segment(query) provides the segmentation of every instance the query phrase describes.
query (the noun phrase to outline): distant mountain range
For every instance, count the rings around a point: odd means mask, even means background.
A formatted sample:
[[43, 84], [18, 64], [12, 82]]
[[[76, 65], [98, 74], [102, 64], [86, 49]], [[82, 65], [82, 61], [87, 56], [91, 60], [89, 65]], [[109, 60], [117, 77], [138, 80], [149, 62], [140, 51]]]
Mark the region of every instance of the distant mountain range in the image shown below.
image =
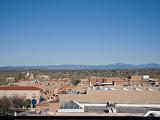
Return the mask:
[[151, 63], [149, 64], [145, 64], [135, 65], [131, 64], [115, 63], [117, 64], [101, 65], [69, 65], [71, 64], [63, 65], [56, 65], [40, 66], [12, 66], [0, 67], [0, 70], [32, 70], [36, 69], [51, 70], [103, 70], [118, 69], [141, 69], [145, 68], [156, 69], [160, 69], [160, 64]]

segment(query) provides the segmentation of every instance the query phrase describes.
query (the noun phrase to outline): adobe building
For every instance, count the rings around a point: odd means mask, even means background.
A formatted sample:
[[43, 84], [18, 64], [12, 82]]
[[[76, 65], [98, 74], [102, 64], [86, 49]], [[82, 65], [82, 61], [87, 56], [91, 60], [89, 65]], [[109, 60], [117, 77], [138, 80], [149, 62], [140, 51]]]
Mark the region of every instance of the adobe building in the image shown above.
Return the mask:
[[[136, 76], [131, 76], [131, 79], [128, 80], [128, 85], [131, 86], [143, 86], [143, 83], [142, 78], [143, 77], [139, 76], [134, 75]], [[145, 85], [146, 87], [146, 84]]]
[[88, 79], [81, 79], [80, 85], [83, 86], [81, 85], [85, 86], [89, 86], [90, 84], [90, 80]]
[[61, 80], [51, 80], [47, 81], [46, 85], [51, 86], [59, 86], [70, 85], [71, 81], [70, 79], [63, 79]]
[[43, 89], [43, 94], [44, 98], [48, 100], [48, 99], [52, 99], [50, 100], [51, 102], [53, 98], [54, 99], [56, 95], [60, 93], [61, 92], [61, 88], [65, 87], [69, 86], [67, 87], [71, 86], [71, 80], [69, 78], [65, 78], [63, 79], [55, 79], [42, 82], [32, 84], [33, 86]]
[[1, 86], [0, 89], [0, 97], [5, 96], [10, 97], [14, 96], [21, 97], [25, 99], [29, 99], [31, 100], [36, 99], [37, 103], [39, 102], [41, 89], [39, 88], [38, 88], [31, 86]]
[[6, 80], [9, 81], [15, 81], [15, 77], [7, 77]]
[[42, 82], [36, 79], [31, 81], [32, 80], [21, 80], [15, 83], [15, 85], [22, 86], [32, 86], [45, 90], [46, 89], [50, 90], [48, 89], [54, 89], [58, 87], [67, 86], [65, 85], [70, 86], [71, 84], [71, 80], [68, 78], [65, 78], [61, 79], [55, 79], [42, 81]]
[[102, 83], [106, 83], [107, 86], [107, 84], [110, 85], [122, 85], [122, 87], [125, 83], [126, 79], [125, 78], [113, 77], [97, 77], [93, 76], [89, 78], [90, 84], [90, 86], [93, 86], [97, 84], [97, 82]]
[[155, 78], [151, 79], [150, 80], [149, 75], [144, 75], [140, 76], [131, 76], [131, 78], [128, 84], [131, 86], [140, 86], [149, 87], [153, 84], [151, 83], [157, 83], [158, 85], [158, 78]]
[[37, 74], [35, 78], [39, 80], [49, 80], [49, 76], [47, 75], [45, 75], [41, 74], [43, 75], [39, 74], [38, 75]]

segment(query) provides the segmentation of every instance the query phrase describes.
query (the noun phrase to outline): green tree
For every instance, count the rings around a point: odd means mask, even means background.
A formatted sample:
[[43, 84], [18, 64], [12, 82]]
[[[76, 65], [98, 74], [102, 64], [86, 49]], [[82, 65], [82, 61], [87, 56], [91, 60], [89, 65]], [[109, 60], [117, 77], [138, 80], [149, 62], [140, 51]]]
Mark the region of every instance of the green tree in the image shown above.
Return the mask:
[[31, 104], [31, 100], [30, 99], [26, 99], [26, 101], [25, 99], [23, 105], [27, 108], [29, 108]]
[[72, 84], [77, 86], [81, 81], [79, 80], [72, 80], [71, 82]]

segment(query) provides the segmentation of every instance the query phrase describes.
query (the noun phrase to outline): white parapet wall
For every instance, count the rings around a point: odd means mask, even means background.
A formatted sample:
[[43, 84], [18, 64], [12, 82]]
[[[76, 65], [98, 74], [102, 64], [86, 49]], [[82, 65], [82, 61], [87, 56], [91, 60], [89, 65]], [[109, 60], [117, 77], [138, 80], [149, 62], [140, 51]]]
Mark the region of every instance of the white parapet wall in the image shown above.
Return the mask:
[[156, 118], [157, 117], [160, 117], [160, 111], [148, 111], [144, 116], [144, 117], [148, 117], [150, 114], [154, 114]]
[[74, 102], [82, 108], [84, 109], [84, 106], [78, 102], [74, 101]]
[[84, 109], [58, 109], [58, 112], [66, 112], [64, 113], [71, 112], [84, 112]]
[[124, 88], [122, 88], [123, 90], [128, 91], [128, 89]]
[[152, 89], [147, 89], [151, 91], [156, 91]]
[[160, 108], [160, 104], [116, 104], [117, 107], [149, 107], [156, 108]]
[[87, 107], [90, 106], [99, 106], [97, 107], [101, 106], [102, 107], [107, 105], [105, 104], [98, 104], [86, 103], [80, 103], [83, 107], [83, 109], [86, 105]]

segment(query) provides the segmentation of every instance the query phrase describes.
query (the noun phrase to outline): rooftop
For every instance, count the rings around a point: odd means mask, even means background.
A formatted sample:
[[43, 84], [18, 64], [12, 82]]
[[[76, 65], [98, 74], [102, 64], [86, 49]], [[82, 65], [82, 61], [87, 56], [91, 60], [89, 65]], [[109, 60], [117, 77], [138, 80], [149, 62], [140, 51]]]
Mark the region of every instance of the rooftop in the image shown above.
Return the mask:
[[86, 94], [66, 94], [60, 95], [60, 100], [64, 101], [73, 100], [78, 101], [76, 102], [80, 102], [97, 103], [106, 103], [107, 101], [111, 101], [117, 103], [128, 103], [139, 104], [160, 104], [160, 91], [126, 91], [122, 90], [112, 91], [99, 91], [95, 90], [97, 91], [91, 91]]
[[2, 86], [4, 87], [0, 86], [0, 90], [41, 90], [41, 89], [36, 87], [30, 86]]

